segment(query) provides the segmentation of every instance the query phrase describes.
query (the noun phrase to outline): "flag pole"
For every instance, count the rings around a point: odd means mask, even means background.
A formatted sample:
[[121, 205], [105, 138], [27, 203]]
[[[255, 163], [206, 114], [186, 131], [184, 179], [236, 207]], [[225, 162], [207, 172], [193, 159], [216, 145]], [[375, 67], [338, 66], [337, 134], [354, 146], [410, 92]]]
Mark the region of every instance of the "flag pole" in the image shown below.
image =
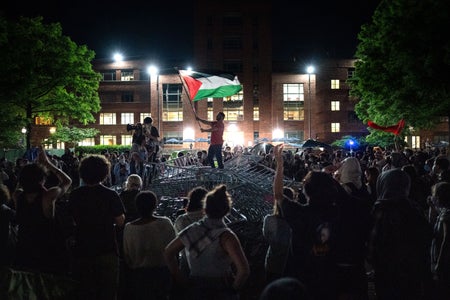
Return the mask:
[[186, 86], [185, 82], [179, 72], [179, 70], [176, 66], [175, 68], [178, 72], [179, 77], [181, 81], [189, 102], [193, 112], [195, 116], [200, 129], [202, 128], [199, 120], [197, 120], [197, 114], [194, 106], [193, 103], [192, 99], [190, 97], [189, 91]]

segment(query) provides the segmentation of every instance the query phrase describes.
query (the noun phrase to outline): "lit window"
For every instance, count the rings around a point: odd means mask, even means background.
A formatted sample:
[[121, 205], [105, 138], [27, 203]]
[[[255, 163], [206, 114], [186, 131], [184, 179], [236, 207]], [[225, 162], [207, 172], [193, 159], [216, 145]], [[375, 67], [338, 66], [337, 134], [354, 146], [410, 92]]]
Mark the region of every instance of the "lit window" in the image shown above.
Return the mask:
[[304, 120], [304, 85], [300, 83], [296, 84], [283, 84], [283, 116], [284, 120]]
[[237, 93], [231, 96], [225, 97], [223, 99], [223, 111], [225, 115], [225, 120], [230, 121], [243, 121], [244, 117], [243, 112], [243, 90], [242, 90]]
[[331, 132], [340, 132], [340, 123], [331, 123]]
[[340, 101], [331, 101], [331, 111], [339, 111], [340, 109]]
[[114, 113], [101, 113], [100, 116], [100, 125], [116, 125], [116, 114]]
[[132, 145], [132, 135], [121, 135], [121, 144], [124, 145]]
[[52, 125], [52, 119], [48, 117], [39, 117], [39, 116], [35, 118], [35, 125]]
[[45, 149], [49, 149], [47, 150], [54, 149], [65, 149], [65, 143], [60, 141], [61, 140], [56, 141], [56, 143], [54, 144], [50, 144], [48, 143], [48, 139], [44, 139], [44, 144], [43, 142], [44, 148]]
[[213, 113], [213, 109], [212, 107], [208, 107], [207, 114], [207, 120], [209, 120], [210, 121], [215, 120], [214, 114]]
[[259, 119], [259, 108], [258, 106], [254, 106], [253, 109], [253, 120], [258, 121]]
[[121, 81], [130, 81], [134, 80], [134, 78], [133, 71], [122, 71], [121, 74]]
[[140, 115], [139, 122], [142, 123], [143, 123], [143, 120], [147, 117], [151, 117], [151, 113], [140, 113]]
[[332, 79], [331, 82], [331, 89], [339, 89], [340, 87], [340, 83], [339, 79]]
[[79, 146], [94, 146], [95, 144], [95, 139], [93, 138], [87, 138], [83, 139], [83, 140], [79, 142]]
[[121, 124], [134, 124], [134, 113], [121, 113]]
[[416, 149], [420, 148], [420, 136], [411, 136], [411, 148]]
[[100, 145], [116, 145], [116, 136], [110, 135], [101, 135], [100, 138]]
[[181, 97], [183, 89], [182, 88], [182, 84], [163, 84], [163, 93], [162, 98], [163, 96], [162, 104], [163, 108], [162, 119], [164, 121], [183, 121], [183, 108], [182, 97]]
[[304, 88], [303, 84], [299, 83], [297, 84], [283, 84], [283, 101], [304, 101]]

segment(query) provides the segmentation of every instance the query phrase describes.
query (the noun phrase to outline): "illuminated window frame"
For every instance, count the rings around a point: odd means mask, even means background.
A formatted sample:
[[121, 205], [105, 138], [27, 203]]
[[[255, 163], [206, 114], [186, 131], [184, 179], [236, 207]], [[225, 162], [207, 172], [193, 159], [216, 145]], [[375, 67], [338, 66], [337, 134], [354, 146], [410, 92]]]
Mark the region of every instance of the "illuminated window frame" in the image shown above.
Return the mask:
[[255, 121], [259, 121], [259, 106], [254, 106], [253, 109], [253, 120]]
[[134, 124], [134, 113], [121, 113], [121, 124]]
[[140, 113], [139, 122], [142, 123], [143, 123], [144, 119], [147, 117], [151, 117], [151, 113]]
[[162, 121], [183, 121], [183, 103], [182, 98], [183, 88], [182, 84], [163, 84], [162, 103], [163, 110], [162, 113]]
[[304, 120], [304, 102], [305, 98], [304, 83], [289, 83], [287, 84], [283, 84], [283, 120], [288, 121], [293, 121]]
[[331, 89], [339, 89], [340, 87], [340, 80], [338, 79], [332, 79], [331, 82]]
[[86, 138], [79, 142], [78, 145], [81, 146], [94, 146], [95, 144], [95, 140], [92, 136], [91, 138]]
[[100, 145], [117, 145], [116, 136], [114, 135], [101, 135], [100, 138]]
[[100, 113], [99, 120], [100, 125], [116, 125], [116, 113]]
[[411, 148], [416, 149], [422, 148], [421, 147], [421, 143], [420, 136], [411, 136]]
[[336, 122], [337, 123], [331, 123], [331, 132], [335, 133], [340, 132], [340, 123]]
[[332, 101], [331, 102], [331, 111], [340, 111], [340, 101], [334, 100]]
[[133, 81], [134, 79], [134, 75], [133, 71], [128, 70], [125, 70], [121, 71], [121, 81]]
[[283, 84], [283, 101], [304, 101], [305, 97], [304, 88], [304, 84], [302, 83], [291, 83], [287, 84]]
[[132, 135], [121, 135], [121, 145], [130, 145], [131, 147], [132, 143]]

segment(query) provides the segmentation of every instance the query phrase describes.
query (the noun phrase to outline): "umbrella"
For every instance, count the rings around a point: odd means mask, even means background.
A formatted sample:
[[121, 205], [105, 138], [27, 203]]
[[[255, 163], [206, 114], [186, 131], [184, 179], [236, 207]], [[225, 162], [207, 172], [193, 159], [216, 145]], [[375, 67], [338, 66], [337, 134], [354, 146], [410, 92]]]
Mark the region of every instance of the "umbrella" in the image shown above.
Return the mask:
[[287, 141], [290, 142], [299, 142], [300, 140], [300, 139], [295, 137], [294, 137], [287, 138]]
[[188, 139], [183, 139], [182, 142], [195, 142], [195, 140], [194, 139], [186, 138]]
[[289, 138], [283, 137], [279, 137], [281, 138], [276, 138], [272, 139], [272, 142], [289, 142], [290, 140]]
[[261, 153], [269, 154], [270, 150], [275, 146], [269, 143], [258, 143], [251, 148], [250, 152], [253, 154], [257, 155]]
[[325, 143], [310, 139], [308, 139], [302, 144], [302, 148], [321, 148], [332, 149], [332, 146]]
[[175, 138], [171, 138], [167, 140], [164, 142], [168, 144], [173, 144], [180, 143], [181, 141]]
[[209, 139], [201, 137], [199, 138], [198, 138], [194, 141], [199, 142], [209, 142]]

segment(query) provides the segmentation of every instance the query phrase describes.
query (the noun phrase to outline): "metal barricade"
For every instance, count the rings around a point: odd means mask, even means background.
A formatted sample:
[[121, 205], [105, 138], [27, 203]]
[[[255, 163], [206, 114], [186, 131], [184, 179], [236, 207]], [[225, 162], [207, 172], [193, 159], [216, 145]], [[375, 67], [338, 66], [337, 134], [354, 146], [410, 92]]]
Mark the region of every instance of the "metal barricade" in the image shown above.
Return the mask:
[[[173, 210], [179, 209], [176, 199], [180, 199], [187, 196], [188, 192], [195, 187], [202, 186], [209, 190], [220, 184], [225, 184], [232, 197], [233, 203], [233, 209], [226, 222], [233, 223], [244, 221], [261, 221], [263, 217], [272, 211], [273, 205], [273, 184], [274, 170], [265, 166], [260, 163], [261, 157], [257, 155], [239, 155], [229, 160], [224, 163], [225, 169], [218, 169], [202, 166], [194, 162], [190, 164], [183, 164], [175, 162], [178, 158], [161, 163], [155, 163], [150, 166], [155, 171], [153, 176], [146, 187], [156, 193], [161, 198], [161, 202], [168, 201], [170, 202], [161, 205], [159, 213], [166, 215], [171, 216]], [[286, 180], [286, 185], [292, 185], [294, 182]]]

